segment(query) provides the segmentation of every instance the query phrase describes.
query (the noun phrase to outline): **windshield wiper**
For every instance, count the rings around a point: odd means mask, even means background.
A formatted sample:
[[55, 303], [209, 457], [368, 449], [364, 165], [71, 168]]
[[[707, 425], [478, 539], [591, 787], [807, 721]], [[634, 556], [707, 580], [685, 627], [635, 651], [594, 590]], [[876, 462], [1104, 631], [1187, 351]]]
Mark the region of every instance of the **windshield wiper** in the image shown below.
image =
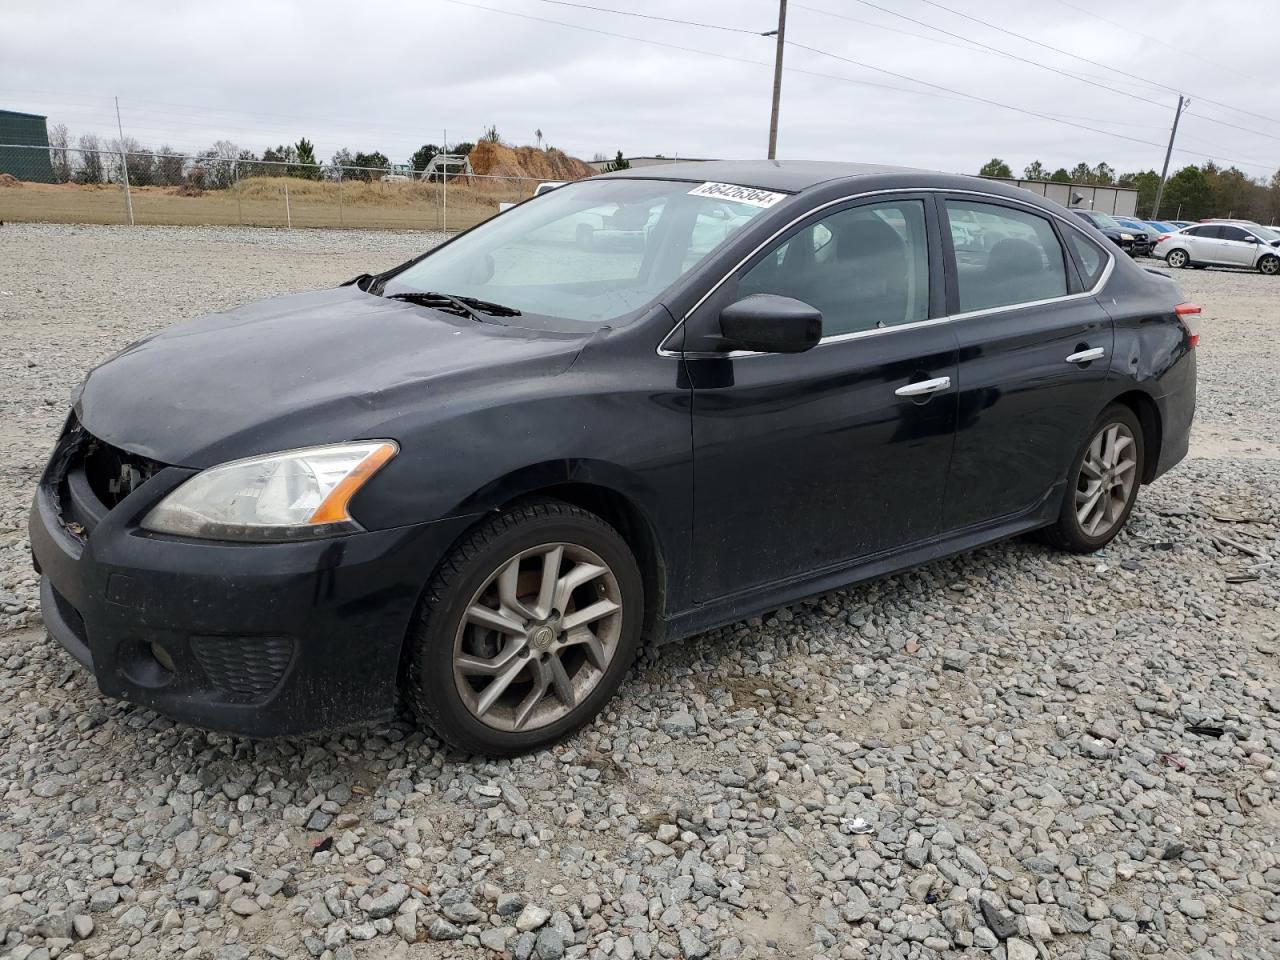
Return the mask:
[[501, 317], [520, 317], [522, 312], [515, 308], [467, 296], [458, 296], [445, 293], [427, 291], [429, 292], [408, 292], [392, 294], [389, 298], [407, 301], [454, 312], [482, 322], [484, 318], [480, 314]]
[[484, 318], [474, 309], [462, 300], [456, 297], [436, 292], [409, 292], [389, 295], [388, 299], [395, 299], [435, 308], [469, 318], [478, 322], [483, 322]]

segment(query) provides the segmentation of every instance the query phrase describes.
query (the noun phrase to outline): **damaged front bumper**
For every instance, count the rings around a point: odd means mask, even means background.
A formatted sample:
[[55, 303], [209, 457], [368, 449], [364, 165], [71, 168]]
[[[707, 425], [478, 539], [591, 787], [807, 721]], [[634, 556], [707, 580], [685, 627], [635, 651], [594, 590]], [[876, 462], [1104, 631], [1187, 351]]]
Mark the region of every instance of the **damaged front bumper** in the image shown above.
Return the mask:
[[162, 465], [112, 504], [112, 492], [86, 473], [82, 452], [87, 436], [72, 422], [64, 434], [36, 491], [28, 524], [34, 563], [41, 576], [42, 613], [50, 636], [93, 673], [102, 692], [205, 728], [258, 737], [328, 730], [386, 717], [395, 711], [402, 643], [421, 590], [440, 558], [469, 522], [462, 518], [298, 543], [248, 544], [193, 540], [149, 533], [137, 525], [152, 506], [196, 471]]

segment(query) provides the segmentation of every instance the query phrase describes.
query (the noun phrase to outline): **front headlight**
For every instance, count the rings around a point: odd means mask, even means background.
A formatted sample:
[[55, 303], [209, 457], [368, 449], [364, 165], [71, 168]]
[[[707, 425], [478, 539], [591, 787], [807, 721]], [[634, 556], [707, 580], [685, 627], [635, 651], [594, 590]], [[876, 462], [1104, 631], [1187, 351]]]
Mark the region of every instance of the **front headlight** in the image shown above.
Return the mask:
[[1122, 240], [1133, 241], [1134, 239], [1134, 235], [1127, 233], [1121, 233], [1120, 236]]
[[361, 530], [346, 509], [355, 492], [399, 451], [396, 443], [384, 440], [316, 447], [233, 461], [205, 470], [180, 485], [147, 514], [141, 526], [149, 531], [198, 538], [249, 541], [282, 541], [304, 539]]

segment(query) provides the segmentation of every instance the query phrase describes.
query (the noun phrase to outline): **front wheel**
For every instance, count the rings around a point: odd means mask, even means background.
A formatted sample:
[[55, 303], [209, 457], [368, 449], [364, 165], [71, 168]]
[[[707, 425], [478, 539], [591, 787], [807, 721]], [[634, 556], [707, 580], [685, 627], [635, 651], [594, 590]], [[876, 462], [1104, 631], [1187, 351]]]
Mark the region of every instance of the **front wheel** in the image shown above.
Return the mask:
[[1179, 268], [1187, 267], [1190, 263], [1188, 254], [1183, 249], [1176, 249], [1169, 252], [1166, 258], [1166, 262], [1170, 267]]
[[1272, 255], [1265, 255], [1260, 260], [1258, 264], [1258, 268], [1260, 272], [1266, 275], [1280, 275], [1280, 256]]
[[1112, 404], [1105, 409], [1092, 428], [1090, 438], [1073, 462], [1058, 518], [1054, 524], [1043, 531], [1042, 536], [1051, 545], [1075, 553], [1090, 553], [1099, 550], [1112, 540], [1124, 526], [1135, 504], [1143, 470], [1145, 450], [1141, 425], [1131, 409], [1121, 404]]
[[514, 504], [484, 521], [456, 546], [427, 587], [408, 639], [406, 694], [416, 713], [453, 746], [470, 752], [498, 756], [515, 755], [557, 741], [589, 721], [613, 695], [638, 652], [644, 613], [643, 585], [636, 562], [622, 537], [599, 517], [569, 504], [550, 499]]

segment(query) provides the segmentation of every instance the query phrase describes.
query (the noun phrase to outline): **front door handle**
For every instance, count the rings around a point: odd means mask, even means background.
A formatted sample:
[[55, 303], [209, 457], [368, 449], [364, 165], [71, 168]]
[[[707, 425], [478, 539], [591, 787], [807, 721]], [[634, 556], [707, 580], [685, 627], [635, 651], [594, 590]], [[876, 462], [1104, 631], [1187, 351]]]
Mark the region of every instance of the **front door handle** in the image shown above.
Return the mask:
[[951, 380], [950, 376], [945, 376], [907, 384], [895, 390], [896, 395], [902, 397], [916, 397], [935, 393], [950, 388]]
[[1077, 352], [1066, 357], [1066, 362], [1078, 364], [1084, 364], [1102, 358], [1105, 354], [1104, 348], [1093, 348]]

